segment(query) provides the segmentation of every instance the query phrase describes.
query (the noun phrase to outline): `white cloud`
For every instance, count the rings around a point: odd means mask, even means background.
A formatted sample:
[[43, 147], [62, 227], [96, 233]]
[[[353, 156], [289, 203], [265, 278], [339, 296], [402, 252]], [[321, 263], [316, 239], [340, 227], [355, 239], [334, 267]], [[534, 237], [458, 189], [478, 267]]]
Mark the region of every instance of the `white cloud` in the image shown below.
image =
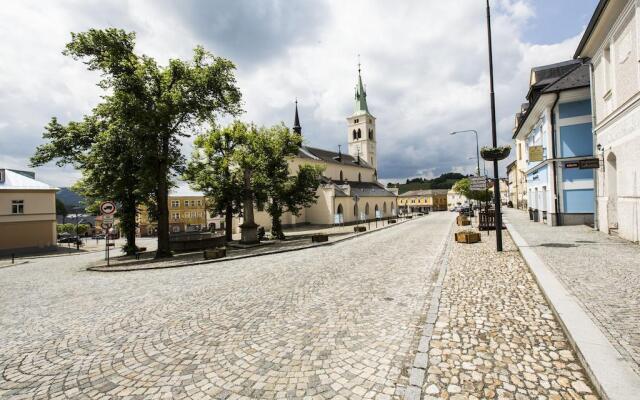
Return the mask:
[[[295, 2], [297, 9], [287, 12], [294, 2], [266, 1], [254, 14], [249, 7], [225, 7], [226, 2], [191, 2], [190, 12], [180, 13], [182, 3], [116, 0], [95, 2], [13, 2], [0, 8], [0, 57], [5, 61], [0, 64], [0, 165], [24, 168], [40, 139], [43, 126], [53, 114], [68, 119], [80, 118], [98, 101], [97, 74], [87, 72], [82, 64], [60, 55], [71, 31], [81, 31], [93, 27], [115, 26], [137, 31], [139, 50], [164, 62], [170, 57], [188, 57], [197, 43], [238, 63], [238, 81], [244, 95], [246, 119], [260, 124], [291, 123], [294, 97], [299, 98], [304, 135], [308, 143], [333, 149], [347, 141], [345, 118], [351, 112], [356, 72], [357, 53], [361, 55], [370, 111], [378, 118], [380, 174], [384, 179], [437, 174], [450, 170], [473, 172], [475, 162], [466, 158], [476, 153], [473, 136], [448, 136], [449, 130], [478, 129], [483, 143], [489, 144], [489, 101], [484, 2], [470, 0], [385, 2], [361, 1]], [[500, 142], [509, 142], [514, 113], [524, 100], [530, 67], [569, 59], [579, 37], [547, 46], [527, 44], [522, 37], [523, 25], [536, 16], [532, 1], [499, 0], [493, 10], [496, 93]], [[68, 184], [78, 176], [53, 167], [38, 169], [39, 177], [58, 185]], [[206, 26], [224, 22], [224, 28]], [[207, 13], [221, 17], [212, 22]]]

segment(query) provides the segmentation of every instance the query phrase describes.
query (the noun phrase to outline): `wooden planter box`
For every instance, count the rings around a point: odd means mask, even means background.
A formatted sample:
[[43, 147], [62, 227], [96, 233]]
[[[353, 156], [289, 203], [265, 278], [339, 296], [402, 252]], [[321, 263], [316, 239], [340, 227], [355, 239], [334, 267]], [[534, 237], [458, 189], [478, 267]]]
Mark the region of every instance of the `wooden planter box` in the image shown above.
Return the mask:
[[466, 216], [458, 216], [456, 220], [458, 226], [467, 226], [471, 223], [468, 217]]
[[388, 220], [389, 225], [390, 224], [393, 224], [397, 222], [395, 219], [390, 219], [392, 220]]
[[461, 231], [463, 232], [459, 232], [455, 233], [455, 238], [456, 242], [469, 244], [479, 242], [481, 241], [481, 236], [479, 232], [469, 232]]
[[215, 249], [210, 249], [204, 250], [204, 259], [208, 260], [211, 259], [216, 259], [226, 257], [226, 248], [217, 248]]
[[328, 242], [328, 235], [324, 234], [315, 234], [311, 236], [312, 243]]
[[410, 215], [408, 215], [404, 217], [407, 219], [411, 219], [414, 217]]
[[362, 226], [355, 226], [354, 228], [354, 232], [359, 233], [364, 232], [366, 231], [366, 227]]

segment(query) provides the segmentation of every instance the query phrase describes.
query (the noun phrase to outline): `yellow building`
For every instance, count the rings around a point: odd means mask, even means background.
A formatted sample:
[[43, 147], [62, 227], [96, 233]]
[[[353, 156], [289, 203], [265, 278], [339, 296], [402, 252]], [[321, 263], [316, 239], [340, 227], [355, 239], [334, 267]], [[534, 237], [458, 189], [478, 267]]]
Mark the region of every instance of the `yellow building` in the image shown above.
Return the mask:
[[[200, 231], [207, 228], [207, 214], [205, 202], [205, 197], [202, 193], [193, 191], [187, 188], [178, 188], [171, 192], [168, 199], [169, 211], [169, 228], [171, 233], [189, 232]], [[156, 221], [150, 220], [148, 213], [145, 207], [141, 207], [137, 217], [138, 230], [139, 236], [154, 236], [157, 232], [157, 225]]]
[[448, 189], [430, 189], [428, 190], [416, 190], [407, 192], [399, 195], [398, 200], [398, 205], [401, 210], [406, 213], [434, 211], [443, 211], [447, 210], [447, 199]]
[[5, 254], [35, 251], [48, 249], [56, 247], [56, 223], [55, 194], [59, 189], [35, 180], [35, 174], [30, 172], [6, 169], [0, 169], [0, 254]]

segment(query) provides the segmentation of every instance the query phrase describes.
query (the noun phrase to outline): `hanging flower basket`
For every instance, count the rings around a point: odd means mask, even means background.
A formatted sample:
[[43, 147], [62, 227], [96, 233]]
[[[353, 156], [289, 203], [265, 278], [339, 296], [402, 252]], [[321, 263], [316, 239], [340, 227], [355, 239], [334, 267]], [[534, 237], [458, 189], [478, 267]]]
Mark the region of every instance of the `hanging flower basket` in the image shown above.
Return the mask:
[[483, 159], [489, 161], [499, 161], [504, 159], [508, 157], [510, 153], [511, 146], [501, 146], [493, 148], [494, 147], [485, 147], [481, 148], [480, 152]]

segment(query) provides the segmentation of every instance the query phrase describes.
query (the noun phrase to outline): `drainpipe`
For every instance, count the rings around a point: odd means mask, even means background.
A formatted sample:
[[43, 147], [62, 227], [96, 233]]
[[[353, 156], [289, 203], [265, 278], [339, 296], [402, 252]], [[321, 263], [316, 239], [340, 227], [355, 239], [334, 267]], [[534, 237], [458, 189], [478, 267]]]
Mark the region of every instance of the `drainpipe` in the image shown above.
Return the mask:
[[555, 109], [559, 101], [560, 93], [556, 92], [556, 97], [552, 106], [551, 111], [551, 123], [552, 145], [552, 163], [554, 175], [553, 183], [555, 200], [556, 218], [556, 226], [561, 226], [560, 205], [560, 200], [558, 190], [558, 171], [556, 159], [556, 116]]
[[[591, 108], [592, 124], [593, 146], [593, 155], [597, 157], [597, 136], [596, 131], [595, 98], [595, 88], [593, 84], [594, 80], [594, 66], [590, 59], [583, 59], [583, 63], [588, 62], [590, 67], [589, 69], [590, 73], [590, 92]], [[599, 169], [593, 174], [594, 188], [594, 229], [599, 230], [598, 196], [599, 180]], [[603, 164], [604, 166], [604, 159]]]

